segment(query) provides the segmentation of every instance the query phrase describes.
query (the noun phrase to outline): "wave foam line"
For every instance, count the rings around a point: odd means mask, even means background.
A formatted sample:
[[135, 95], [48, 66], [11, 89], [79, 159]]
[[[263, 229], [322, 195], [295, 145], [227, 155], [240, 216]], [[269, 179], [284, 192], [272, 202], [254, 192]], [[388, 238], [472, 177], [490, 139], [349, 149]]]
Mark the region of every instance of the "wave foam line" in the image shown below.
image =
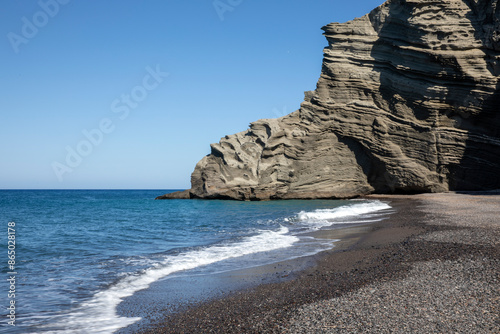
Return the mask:
[[48, 333], [97, 333], [101, 334], [112, 333], [118, 329], [123, 328], [141, 320], [141, 318], [134, 318], [120, 317], [116, 312], [116, 308], [124, 298], [131, 296], [136, 292], [147, 288], [154, 282], [176, 272], [192, 269], [224, 260], [261, 252], [270, 251], [289, 247], [299, 240], [296, 236], [285, 235], [290, 231], [286, 227], [282, 227], [277, 231], [263, 231], [257, 235], [245, 238], [241, 241], [233, 244], [223, 244], [185, 253], [175, 256], [169, 256], [157, 266], [149, 269], [138, 275], [128, 276], [106, 290], [96, 293], [92, 299], [79, 306], [75, 311], [61, 317], [60, 321], [55, 325], [51, 325], [50, 329], [59, 328]]
[[359, 216], [372, 213], [383, 210], [390, 209], [392, 207], [386, 203], [379, 201], [371, 201], [369, 202], [343, 206], [331, 209], [319, 209], [309, 212], [301, 211], [297, 216], [298, 220], [305, 223], [312, 228], [319, 228], [329, 226], [336, 224], [356, 223], [356, 221], [334, 221], [344, 218]]

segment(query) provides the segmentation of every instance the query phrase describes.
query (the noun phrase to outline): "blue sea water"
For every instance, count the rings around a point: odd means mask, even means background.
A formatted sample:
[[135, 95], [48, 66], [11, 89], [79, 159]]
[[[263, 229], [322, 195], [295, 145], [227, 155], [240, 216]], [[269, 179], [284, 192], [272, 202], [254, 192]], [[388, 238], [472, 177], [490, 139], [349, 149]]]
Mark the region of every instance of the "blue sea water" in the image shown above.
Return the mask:
[[[206, 274], [259, 265], [316, 253], [334, 246], [334, 240], [314, 239], [309, 232], [327, 228], [339, 228], [383, 219], [390, 207], [387, 203], [371, 200], [337, 201], [333, 200], [249, 202], [206, 200], [179, 200], [155, 201], [154, 197], [170, 191], [163, 190], [0, 190], [0, 231], [4, 230], [0, 245], [3, 278], [0, 281], [1, 332], [12, 333], [110, 333], [139, 321], [139, 317], [124, 317], [117, 313], [117, 307], [123, 300], [148, 287], [155, 282], [196, 272]], [[15, 236], [15, 268], [8, 267], [8, 225], [15, 222], [11, 235]], [[9, 306], [15, 301], [15, 326], [9, 325]], [[9, 295], [10, 285], [8, 278], [15, 275], [15, 298]]]

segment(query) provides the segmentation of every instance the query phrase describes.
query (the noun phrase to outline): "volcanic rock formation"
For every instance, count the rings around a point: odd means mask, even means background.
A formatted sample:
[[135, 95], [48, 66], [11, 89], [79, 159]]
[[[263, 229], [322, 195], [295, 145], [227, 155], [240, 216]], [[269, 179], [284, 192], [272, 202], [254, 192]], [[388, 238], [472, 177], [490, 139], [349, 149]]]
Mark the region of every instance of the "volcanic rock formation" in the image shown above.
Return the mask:
[[197, 164], [191, 178], [192, 188], [184, 193], [159, 197], [210, 198], [249, 200], [320, 198], [347, 198], [370, 193], [390, 193], [439, 192], [451, 190], [483, 190], [500, 188], [500, 3], [496, 0], [390, 0], [365, 16], [346, 23], [332, 23], [322, 28], [329, 44], [325, 49], [322, 71], [315, 91], [306, 92], [300, 109], [282, 118], [260, 120], [251, 124], [247, 131], [224, 137], [219, 143], [211, 145], [211, 153]]

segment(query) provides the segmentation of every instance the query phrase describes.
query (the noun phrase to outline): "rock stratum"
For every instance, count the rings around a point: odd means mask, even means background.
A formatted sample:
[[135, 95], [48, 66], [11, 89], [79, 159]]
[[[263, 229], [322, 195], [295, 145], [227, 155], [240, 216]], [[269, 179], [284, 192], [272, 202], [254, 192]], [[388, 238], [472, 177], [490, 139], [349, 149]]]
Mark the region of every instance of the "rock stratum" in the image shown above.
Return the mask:
[[500, 1], [467, 0], [458, 1], [444, 0], [389, 0], [368, 14], [345, 23], [332, 23], [322, 28], [329, 44], [325, 49], [321, 74], [316, 90], [307, 92], [299, 110], [278, 119], [264, 119], [252, 123], [247, 131], [227, 136], [211, 146], [211, 153], [197, 164], [191, 178], [192, 188], [182, 193], [168, 194], [158, 198], [198, 198], [252, 200], [285, 199], [348, 198], [371, 193], [405, 193], [438, 192], [453, 190], [487, 190], [500, 188]]

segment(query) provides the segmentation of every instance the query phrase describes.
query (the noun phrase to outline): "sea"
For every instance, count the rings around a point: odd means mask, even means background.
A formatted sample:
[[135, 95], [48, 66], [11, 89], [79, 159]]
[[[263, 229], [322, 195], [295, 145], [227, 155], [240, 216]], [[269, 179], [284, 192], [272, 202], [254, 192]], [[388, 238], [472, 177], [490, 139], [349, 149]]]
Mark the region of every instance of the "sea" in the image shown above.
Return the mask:
[[231, 271], [261, 266], [310, 255], [335, 247], [337, 240], [316, 238], [312, 232], [368, 224], [385, 219], [391, 212], [390, 204], [376, 200], [299, 200], [248, 202], [213, 200], [155, 200], [155, 197], [174, 190], [0, 190], [0, 216], [2, 277], [0, 281], [0, 333], [115, 333], [141, 321], [140, 315], [120, 313], [120, 304], [159, 283], [166, 285], [193, 276], [208, 276]]

